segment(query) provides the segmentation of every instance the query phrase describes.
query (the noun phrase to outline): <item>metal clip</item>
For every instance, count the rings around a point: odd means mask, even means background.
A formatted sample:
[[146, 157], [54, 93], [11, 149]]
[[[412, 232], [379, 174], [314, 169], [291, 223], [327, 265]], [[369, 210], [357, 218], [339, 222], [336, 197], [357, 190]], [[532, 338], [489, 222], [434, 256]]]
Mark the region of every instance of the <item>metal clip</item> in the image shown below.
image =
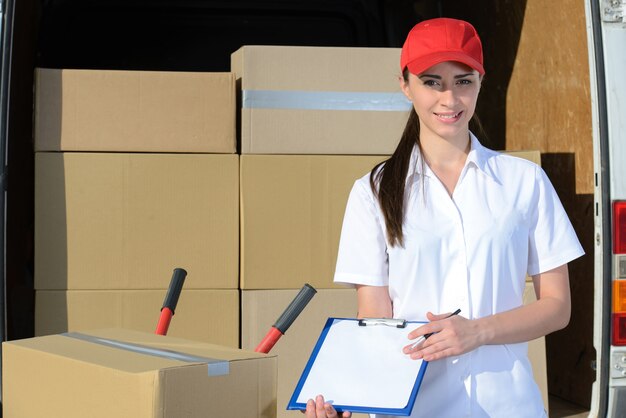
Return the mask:
[[399, 328], [406, 328], [407, 321], [403, 319], [385, 318], [362, 318], [364, 319], [359, 319], [358, 324], [359, 326], [376, 325], [380, 325], [391, 326]]

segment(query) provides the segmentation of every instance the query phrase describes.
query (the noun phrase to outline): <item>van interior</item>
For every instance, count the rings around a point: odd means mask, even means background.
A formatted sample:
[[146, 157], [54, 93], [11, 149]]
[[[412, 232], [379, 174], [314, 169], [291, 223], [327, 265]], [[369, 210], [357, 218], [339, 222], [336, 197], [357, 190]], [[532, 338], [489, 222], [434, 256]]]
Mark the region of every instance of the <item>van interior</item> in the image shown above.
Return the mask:
[[588, 255], [570, 264], [573, 312], [569, 327], [546, 338], [551, 417], [586, 416], [591, 400], [591, 386], [594, 380], [593, 309], [593, 165], [591, 147], [589, 72], [587, 63], [584, 4], [571, 0], [555, 3], [538, 0], [509, 1], [487, 0], [313, 0], [220, 1], [206, 0], [23, 0], [14, 2], [11, 75], [8, 123], [7, 165], [8, 169], [6, 247], [6, 339], [10, 340], [34, 336], [33, 243], [34, 210], [33, 77], [35, 67], [56, 68], [226, 72], [230, 70], [230, 54], [243, 45], [343, 46], [355, 47], [401, 47], [407, 32], [418, 21], [443, 15], [472, 21], [484, 42], [486, 75], [477, 110], [483, 126], [482, 141], [487, 147], [500, 150], [541, 150], [543, 167], [552, 180]]

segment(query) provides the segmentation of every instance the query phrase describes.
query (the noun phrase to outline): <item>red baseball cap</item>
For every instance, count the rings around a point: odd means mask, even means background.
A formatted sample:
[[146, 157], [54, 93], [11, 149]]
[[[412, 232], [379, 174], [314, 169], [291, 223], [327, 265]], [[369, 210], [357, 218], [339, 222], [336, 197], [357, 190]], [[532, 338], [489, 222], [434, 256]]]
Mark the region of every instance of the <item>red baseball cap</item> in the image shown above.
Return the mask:
[[436, 18], [420, 22], [411, 29], [403, 46], [401, 54], [401, 71], [408, 67], [409, 71], [414, 74], [420, 74], [432, 66], [445, 61], [456, 61], [467, 65], [484, 75], [482, 45], [479, 37], [475, 29], [470, 23], [460, 20], [448, 18]]

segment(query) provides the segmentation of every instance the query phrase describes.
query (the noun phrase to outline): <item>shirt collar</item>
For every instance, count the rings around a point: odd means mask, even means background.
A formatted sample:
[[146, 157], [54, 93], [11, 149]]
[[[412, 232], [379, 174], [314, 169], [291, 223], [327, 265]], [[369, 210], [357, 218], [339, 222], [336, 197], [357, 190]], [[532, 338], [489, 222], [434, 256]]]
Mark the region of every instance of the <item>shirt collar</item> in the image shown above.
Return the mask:
[[[468, 166], [472, 165], [489, 177], [493, 177], [493, 176], [487, 165], [488, 155], [487, 149], [482, 145], [474, 134], [470, 131], [470, 148], [465, 165]], [[411, 181], [414, 176], [423, 175], [429, 177], [433, 175], [431, 170], [423, 163], [423, 158], [416, 143], [412, 150], [407, 176], [407, 182]]]

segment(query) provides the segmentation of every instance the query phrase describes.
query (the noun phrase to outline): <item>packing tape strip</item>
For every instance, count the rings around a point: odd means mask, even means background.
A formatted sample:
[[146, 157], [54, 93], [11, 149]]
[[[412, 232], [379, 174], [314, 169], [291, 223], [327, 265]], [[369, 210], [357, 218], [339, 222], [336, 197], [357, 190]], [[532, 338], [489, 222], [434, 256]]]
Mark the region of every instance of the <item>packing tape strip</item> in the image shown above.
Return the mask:
[[229, 375], [229, 361], [198, 356], [191, 355], [170, 350], [158, 349], [146, 346], [93, 336], [75, 332], [68, 332], [60, 335], [102, 345], [109, 347], [121, 349], [141, 354], [149, 355], [168, 359], [194, 363], [206, 363], [208, 367], [208, 375], [211, 376]]
[[372, 92], [335, 92], [301, 91], [252, 90], [242, 90], [242, 107], [253, 109], [288, 109], [311, 110], [341, 110], [364, 111], [409, 111], [413, 105], [402, 93]]

